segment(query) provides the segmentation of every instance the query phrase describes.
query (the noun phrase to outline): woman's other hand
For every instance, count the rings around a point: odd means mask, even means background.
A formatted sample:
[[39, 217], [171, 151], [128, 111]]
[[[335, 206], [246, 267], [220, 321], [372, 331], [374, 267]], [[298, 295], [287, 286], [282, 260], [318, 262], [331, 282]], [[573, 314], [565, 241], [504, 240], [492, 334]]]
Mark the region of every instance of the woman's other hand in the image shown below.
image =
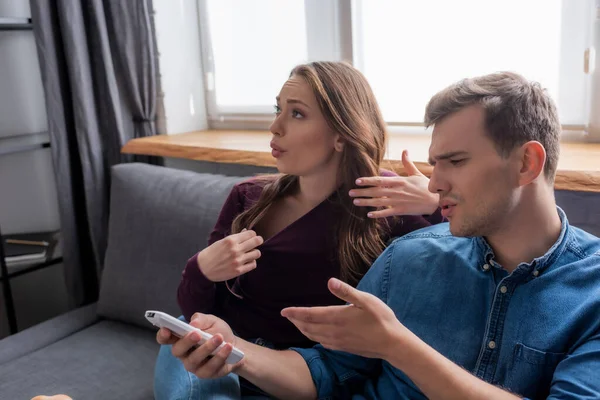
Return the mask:
[[235, 278], [248, 272], [256, 268], [256, 261], [261, 255], [260, 251], [256, 248], [263, 243], [263, 238], [257, 235], [255, 231], [251, 230], [243, 230], [242, 232], [228, 236], [214, 243], [198, 253], [197, 260], [198, 266], [203, 274], [211, 281], [216, 282], [220, 282]]
[[421, 173], [408, 156], [408, 152], [404, 150], [402, 154], [402, 162], [408, 176], [404, 177], [399, 176], [387, 177], [360, 177], [356, 182], [359, 188], [350, 190], [349, 195], [354, 198], [354, 204], [363, 207], [375, 207], [379, 209], [368, 213], [369, 218], [382, 218], [397, 215], [429, 215], [434, 213], [438, 207], [439, 201], [439, 195], [428, 191], [429, 179]]

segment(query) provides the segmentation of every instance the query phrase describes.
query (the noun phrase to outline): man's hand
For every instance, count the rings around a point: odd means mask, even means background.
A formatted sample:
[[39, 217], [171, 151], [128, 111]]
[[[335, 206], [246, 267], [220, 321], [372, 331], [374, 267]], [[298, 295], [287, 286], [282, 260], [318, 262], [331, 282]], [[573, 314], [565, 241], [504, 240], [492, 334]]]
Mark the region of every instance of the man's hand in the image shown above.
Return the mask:
[[[157, 342], [164, 345], [168, 344], [172, 344], [172, 354], [176, 357], [181, 360], [186, 370], [194, 374], [201, 379], [212, 379], [224, 376], [230, 373], [236, 368], [242, 365], [243, 360], [236, 364], [232, 365], [225, 362], [235, 345], [236, 339], [229, 325], [222, 320], [212, 315], [197, 313], [193, 315], [190, 325], [213, 335], [211, 339], [195, 349], [194, 348], [201, 339], [200, 335], [196, 332], [190, 332], [184, 337], [180, 339], [175, 336], [167, 328], [161, 328], [157, 333]], [[225, 341], [225, 346], [213, 356], [210, 355]]]
[[409, 332], [397, 319], [391, 309], [379, 299], [372, 295], [358, 290], [332, 277], [328, 284], [329, 290], [337, 297], [351, 304], [342, 306], [314, 307], [293, 307], [282, 310], [281, 314], [288, 319], [305, 335], [311, 340], [321, 343], [324, 347], [334, 350], [339, 350], [372, 358], [386, 358], [390, 346], [399, 336], [403, 331]]
[[349, 192], [350, 196], [355, 198], [354, 204], [360, 206], [381, 208], [381, 210], [369, 212], [368, 216], [372, 218], [382, 218], [397, 215], [430, 215], [437, 210], [439, 203], [439, 195], [430, 192], [428, 188], [429, 180], [426, 176], [422, 174], [410, 159], [406, 150], [402, 154], [403, 165], [407, 173], [407, 177], [396, 176], [392, 177], [362, 177], [357, 180], [357, 185], [366, 188], [353, 189]]

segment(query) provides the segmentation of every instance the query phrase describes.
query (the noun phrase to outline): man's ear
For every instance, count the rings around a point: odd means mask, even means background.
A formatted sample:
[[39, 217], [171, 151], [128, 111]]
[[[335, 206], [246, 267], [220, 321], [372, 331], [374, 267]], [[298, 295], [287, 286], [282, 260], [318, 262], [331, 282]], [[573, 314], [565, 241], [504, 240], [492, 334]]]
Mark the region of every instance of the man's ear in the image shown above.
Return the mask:
[[539, 176], [543, 176], [546, 159], [546, 151], [542, 144], [536, 141], [530, 141], [521, 146], [519, 153], [520, 157], [521, 165], [519, 173], [519, 185], [524, 186], [536, 180]]
[[340, 134], [336, 134], [335, 136], [334, 147], [337, 152], [342, 152], [344, 148], [344, 144], [345, 144]]

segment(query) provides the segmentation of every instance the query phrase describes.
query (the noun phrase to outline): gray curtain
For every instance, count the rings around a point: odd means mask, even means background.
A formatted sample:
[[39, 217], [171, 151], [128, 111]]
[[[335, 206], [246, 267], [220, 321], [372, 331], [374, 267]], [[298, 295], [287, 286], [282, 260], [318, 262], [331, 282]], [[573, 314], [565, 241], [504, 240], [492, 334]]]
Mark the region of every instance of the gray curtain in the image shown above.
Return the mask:
[[106, 247], [110, 178], [110, 167], [123, 162], [140, 161], [161, 164], [158, 158], [125, 156], [120, 153], [120, 148], [131, 138], [150, 136], [156, 133], [158, 81], [158, 67], [151, 0], [30, 0], [34, 30], [46, 100], [50, 141], [59, 196], [59, 207], [64, 256], [65, 277], [73, 307], [96, 300], [98, 292], [98, 278], [101, 271]]

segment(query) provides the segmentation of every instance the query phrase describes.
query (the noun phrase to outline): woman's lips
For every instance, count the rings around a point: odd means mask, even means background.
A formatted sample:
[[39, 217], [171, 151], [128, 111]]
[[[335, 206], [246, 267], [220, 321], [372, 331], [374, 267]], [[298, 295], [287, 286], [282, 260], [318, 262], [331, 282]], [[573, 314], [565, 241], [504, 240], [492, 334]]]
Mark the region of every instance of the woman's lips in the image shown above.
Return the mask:
[[274, 158], [280, 158], [283, 153], [282, 151], [276, 149], [272, 149], [272, 151], [271, 153]]
[[270, 144], [272, 151], [271, 153], [274, 158], [280, 158], [285, 152], [285, 150], [284, 150], [272, 142]]

